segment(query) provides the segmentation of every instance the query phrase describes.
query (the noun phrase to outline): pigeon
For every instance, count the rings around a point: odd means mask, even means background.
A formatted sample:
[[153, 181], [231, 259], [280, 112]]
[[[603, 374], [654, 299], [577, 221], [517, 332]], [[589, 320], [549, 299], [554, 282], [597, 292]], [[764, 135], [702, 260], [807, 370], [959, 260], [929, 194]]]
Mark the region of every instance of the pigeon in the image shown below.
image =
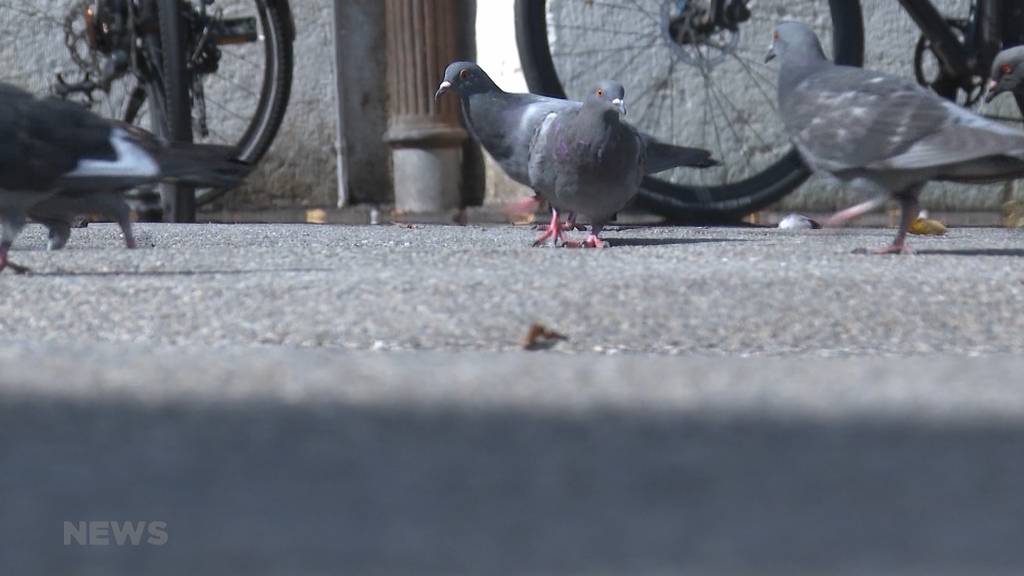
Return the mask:
[[48, 250], [59, 250], [65, 247], [69, 238], [73, 224], [80, 216], [88, 214], [100, 214], [114, 219], [121, 229], [127, 248], [134, 249], [136, 245], [132, 229], [131, 211], [122, 194], [114, 191], [68, 191], [55, 194], [32, 206], [28, 213], [30, 220], [44, 225], [48, 231]]
[[680, 166], [706, 167], [718, 164], [708, 151], [665, 144], [639, 132], [621, 118], [619, 106], [607, 101], [608, 93], [603, 85], [595, 89], [583, 103], [528, 94], [516, 94], [503, 92], [480, 67], [470, 62], [454, 62], [448, 66], [435, 98], [452, 91], [460, 97], [464, 121], [469, 131], [511, 178], [531, 188], [553, 205], [553, 216], [547, 230], [533, 245], [540, 245], [550, 238], [557, 245], [563, 236], [558, 212], [572, 212], [587, 216], [591, 223], [591, 233], [583, 243], [567, 241], [566, 246], [598, 247], [605, 246], [599, 235], [605, 223], [636, 194], [644, 175]]
[[908, 80], [888, 74], [834, 64], [826, 58], [816, 34], [805, 24], [786, 20], [776, 27], [766, 62], [778, 56], [781, 62], [778, 86], [779, 111], [786, 131], [809, 168], [877, 194], [873, 199], [835, 214], [826, 224], [836, 227], [882, 205], [889, 196], [899, 201], [902, 212], [898, 233], [892, 244], [876, 253], [910, 253], [905, 243], [907, 232], [918, 212], [918, 195], [929, 180], [975, 183], [993, 182], [1024, 176], [1024, 133], [974, 114]]
[[[26, 268], [8, 261], [9, 251], [33, 207], [45, 201], [52, 201], [59, 195], [78, 199], [120, 192], [139, 185], [156, 182], [177, 182], [188, 185], [226, 187], [237, 185], [252, 168], [234, 159], [234, 148], [223, 146], [169, 143], [137, 127], [100, 117], [77, 104], [54, 98], [38, 98], [12, 85], [0, 83], [0, 235], [0, 271], [8, 267], [17, 272], [26, 272]], [[65, 209], [51, 205], [49, 211], [44, 204], [42, 218], [65, 214]]]
[[988, 89], [984, 98], [985, 102], [990, 102], [998, 95], [1005, 92], [1011, 92], [1020, 97], [1024, 97], [1024, 86], [1020, 86], [1024, 78], [1024, 46], [1018, 46], [1001, 51], [995, 58], [992, 64]]
[[[626, 116], [625, 97], [625, 89], [623, 85], [614, 81], [605, 80], [599, 82], [592, 91], [600, 99], [610, 103], [618, 109], [622, 116]], [[581, 226], [577, 227], [577, 213], [571, 212], [566, 215], [566, 221], [562, 228], [565, 231], [584, 230], [585, 228]], [[535, 196], [531, 204], [535, 207], [540, 198]], [[547, 229], [547, 225], [538, 225], [538, 229]]]

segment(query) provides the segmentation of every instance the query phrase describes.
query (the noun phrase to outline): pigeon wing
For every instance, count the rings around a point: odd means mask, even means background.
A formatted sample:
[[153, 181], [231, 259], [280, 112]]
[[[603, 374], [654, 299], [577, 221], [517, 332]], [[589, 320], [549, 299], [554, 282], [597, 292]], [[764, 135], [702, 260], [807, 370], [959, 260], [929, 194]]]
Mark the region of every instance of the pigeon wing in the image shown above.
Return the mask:
[[782, 112], [787, 130], [807, 160], [817, 168], [833, 172], [879, 165], [899, 157], [919, 142], [941, 132], [952, 120], [943, 100], [924, 91], [918, 86], [897, 77], [850, 67], [830, 66], [799, 83], [782, 102]]

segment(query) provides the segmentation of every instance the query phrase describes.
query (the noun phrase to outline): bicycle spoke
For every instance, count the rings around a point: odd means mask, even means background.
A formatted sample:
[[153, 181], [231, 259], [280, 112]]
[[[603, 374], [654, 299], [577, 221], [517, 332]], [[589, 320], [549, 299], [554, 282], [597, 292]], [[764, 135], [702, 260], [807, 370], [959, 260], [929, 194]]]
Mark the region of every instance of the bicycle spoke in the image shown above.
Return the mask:
[[660, 20], [658, 16], [645, 10], [638, 4], [637, 0], [630, 0], [630, 3], [634, 5], [638, 10], [650, 19], [657, 25], [660, 25]]
[[245, 117], [228, 107], [222, 104], [215, 100], [209, 99], [211, 98], [206, 98], [206, 102], [213, 105], [217, 108], [231, 116], [235, 118], [244, 122], [248, 123], [250, 119]]
[[250, 88], [218, 72], [216, 72], [209, 75], [211, 77], [217, 78], [237, 88], [252, 97], [258, 99], [259, 95]]
[[744, 69], [752, 80], [755, 86], [774, 113], [778, 112], [775, 102], [775, 99], [768, 94], [762, 86], [758, 79], [759, 77], [741, 57], [735, 54], [731, 54], [734, 58]]
[[729, 113], [716, 92], [713, 82], [709, 80], [708, 83], [709, 90], [715, 103], [721, 111], [727, 127], [732, 134], [737, 144], [741, 143], [743, 141], [732, 122], [729, 119]]
[[[658, 42], [656, 41], [649, 44], [631, 49], [623, 53], [626, 54], [636, 54], [631, 58], [627, 58], [625, 63], [612, 75], [606, 77], [613, 80], [618, 78], [627, 67], [632, 63], [634, 59], [650, 49], [656, 46]], [[567, 86], [575, 86], [576, 82], [583, 73], [594, 71], [591, 69], [582, 67], [570, 76]]]
[[642, 31], [638, 30], [634, 31], [625, 31], [617, 29], [601, 28], [587, 26], [583, 25], [565, 24], [556, 24], [551, 26], [557, 29], [562, 29], [579, 30], [589, 32], [606, 32], [612, 35], [621, 36], [647, 37], [651, 34], [647, 31]]
[[[733, 111], [738, 121], [742, 117], [742, 110], [736, 107], [736, 106], [725, 91], [719, 87], [718, 92], [723, 100], [726, 102]], [[745, 125], [750, 128], [750, 129], [765, 148], [769, 148], [767, 142], [758, 130], [754, 126], [751, 122], [744, 122]], [[735, 131], [735, 127], [731, 121], [729, 125], [738, 141], [743, 141]], [[716, 89], [713, 85], [712, 90]]]
[[0, 2], [0, 7], [7, 9], [25, 16], [38, 19], [62, 27], [64, 25], [62, 21], [53, 17], [46, 13], [41, 11], [23, 7], [23, 2], [19, 2], [19, 5], [14, 5], [4, 2]]
[[[719, 131], [718, 126], [713, 113], [711, 113], [711, 121], [717, 144], [717, 149], [724, 159], [726, 152], [721, 140], [721, 135]], [[710, 103], [711, 98], [709, 84], [707, 76], [705, 74], [705, 80], [704, 84], [705, 90], [705, 99]], [[711, 106], [706, 107], [706, 111], [711, 111]]]
[[606, 48], [588, 49], [579, 51], [557, 52], [551, 52], [551, 57], [575, 56], [604, 53], [619, 52], [635, 48], [635, 45], [629, 43], [629, 45]]
[[222, 54], [226, 55], [246, 63], [250, 65], [251, 67], [261, 69], [264, 65], [250, 60], [244, 57], [239, 54], [234, 50], [230, 50], [222, 49]]

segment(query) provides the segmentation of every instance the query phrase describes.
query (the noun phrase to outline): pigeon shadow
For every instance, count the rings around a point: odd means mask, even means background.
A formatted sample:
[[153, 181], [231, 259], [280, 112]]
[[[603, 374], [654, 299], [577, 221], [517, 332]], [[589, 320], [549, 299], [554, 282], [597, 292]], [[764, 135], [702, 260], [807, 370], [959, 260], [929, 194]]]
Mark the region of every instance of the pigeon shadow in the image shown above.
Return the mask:
[[747, 242], [748, 240], [742, 239], [720, 238], [648, 238], [626, 237], [609, 237], [605, 238], [611, 247], [648, 246], [679, 245], [737, 242]]
[[330, 272], [334, 270], [327, 268], [283, 268], [279, 269], [220, 270], [172, 271], [80, 271], [58, 270], [42, 272], [29, 272], [21, 275], [27, 277], [95, 277], [99, 278], [108, 277], [179, 277], [202, 276], [239, 276], [270, 273], [303, 273]]
[[985, 256], [1008, 257], [1024, 257], [1024, 249], [991, 249], [982, 248], [978, 249], [938, 249], [916, 250], [914, 254], [921, 255], [938, 255], [961, 256]]

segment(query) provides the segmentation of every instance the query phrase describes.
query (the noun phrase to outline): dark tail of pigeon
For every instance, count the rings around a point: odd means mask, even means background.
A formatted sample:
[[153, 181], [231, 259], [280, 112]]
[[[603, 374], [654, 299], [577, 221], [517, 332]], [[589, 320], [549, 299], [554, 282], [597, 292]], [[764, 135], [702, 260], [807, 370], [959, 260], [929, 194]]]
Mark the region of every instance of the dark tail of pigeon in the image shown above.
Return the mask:
[[703, 149], [677, 146], [649, 140], [646, 149], [645, 172], [651, 174], [679, 167], [688, 167], [705, 168], [715, 166], [720, 163], [712, 157], [711, 152]]
[[169, 144], [154, 155], [160, 169], [162, 180], [189, 186], [202, 187], [231, 188], [241, 183], [254, 166], [235, 159], [237, 152], [235, 148], [226, 146], [191, 144]]

